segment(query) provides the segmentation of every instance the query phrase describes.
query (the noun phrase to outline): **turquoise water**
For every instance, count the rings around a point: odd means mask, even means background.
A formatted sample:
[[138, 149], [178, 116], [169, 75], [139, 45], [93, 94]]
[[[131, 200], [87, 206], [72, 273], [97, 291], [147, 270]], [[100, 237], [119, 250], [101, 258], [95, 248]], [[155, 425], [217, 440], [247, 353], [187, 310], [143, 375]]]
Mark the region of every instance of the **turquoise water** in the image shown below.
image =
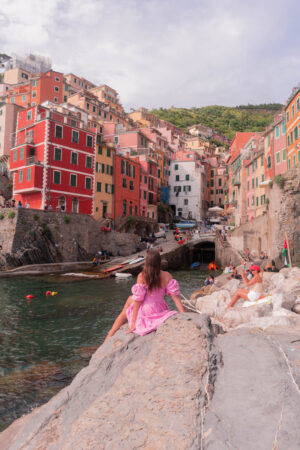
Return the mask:
[[[0, 279], [0, 288], [0, 430], [5, 428], [16, 418], [45, 402], [72, 380], [81, 368], [88, 364], [91, 355], [103, 341], [115, 318], [122, 308], [135, 279], [117, 280], [113, 278], [98, 280], [67, 282], [60, 277], [50, 277], [46, 278]], [[183, 294], [187, 296], [200, 287], [208, 273], [197, 271], [180, 271], [172, 274], [179, 281]], [[59, 292], [56, 296], [45, 297], [46, 290]], [[24, 297], [29, 294], [34, 295], [34, 300], [28, 302]], [[172, 301], [168, 299], [169, 307], [174, 308]]]

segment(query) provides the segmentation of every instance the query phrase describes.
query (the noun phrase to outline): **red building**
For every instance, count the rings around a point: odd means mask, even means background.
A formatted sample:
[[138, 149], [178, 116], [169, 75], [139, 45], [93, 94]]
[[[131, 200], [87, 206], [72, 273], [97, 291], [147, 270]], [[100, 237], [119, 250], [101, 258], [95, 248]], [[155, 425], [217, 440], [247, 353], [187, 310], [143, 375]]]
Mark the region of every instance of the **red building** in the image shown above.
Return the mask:
[[10, 153], [10, 170], [13, 175], [13, 195], [17, 202], [21, 201], [24, 207], [29, 204], [30, 208], [43, 209], [51, 206], [53, 210], [61, 208], [67, 212], [76, 212], [86, 214], [93, 214], [93, 204], [95, 153], [96, 141], [94, 131], [87, 128], [81, 119], [80, 114], [73, 113], [60, 106], [50, 105], [52, 109], [42, 106], [32, 107], [19, 113], [14, 145]]
[[121, 215], [131, 215], [140, 216], [140, 177], [141, 171], [139, 161], [117, 154], [114, 159], [114, 184], [115, 188], [114, 209], [114, 219], [117, 220], [123, 216]]

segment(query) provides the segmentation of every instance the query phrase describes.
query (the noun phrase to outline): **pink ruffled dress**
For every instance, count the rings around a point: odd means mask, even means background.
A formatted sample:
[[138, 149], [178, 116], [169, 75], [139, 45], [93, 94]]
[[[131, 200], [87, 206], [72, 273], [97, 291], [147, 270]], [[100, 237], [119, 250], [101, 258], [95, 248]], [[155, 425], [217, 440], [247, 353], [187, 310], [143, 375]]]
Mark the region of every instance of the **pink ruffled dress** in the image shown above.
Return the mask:
[[[164, 299], [164, 295], [180, 295], [180, 290], [178, 282], [174, 279], [173, 279], [163, 288], [154, 289], [149, 293], [145, 284], [135, 284], [132, 288], [132, 298], [136, 301], [142, 302], [137, 315], [135, 334], [144, 335], [157, 329], [159, 325], [178, 312], [178, 311], [170, 311]], [[130, 326], [131, 325], [133, 310], [133, 302], [127, 309], [127, 318]]]

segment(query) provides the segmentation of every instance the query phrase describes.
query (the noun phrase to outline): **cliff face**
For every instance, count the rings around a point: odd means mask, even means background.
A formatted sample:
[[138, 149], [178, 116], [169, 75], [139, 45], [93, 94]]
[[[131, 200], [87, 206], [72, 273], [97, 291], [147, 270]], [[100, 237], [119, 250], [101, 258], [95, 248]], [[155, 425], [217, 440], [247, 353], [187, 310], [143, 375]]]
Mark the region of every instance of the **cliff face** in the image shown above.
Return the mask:
[[73, 262], [90, 260], [101, 247], [108, 250], [114, 255], [126, 256], [135, 252], [139, 237], [133, 234], [110, 232], [101, 232], [101, 227], [92, 217], [85, 215], [48, 212], [36, 210], [12, 208], [14, 209], [2, 209], [2, 217], [0, 221], [0, 243], [2, 247], [0, 255], [0, 265], [5, 267], [32, 264], [63, 262]]
[[296, 363], [300, 352], [296, 345], [300, 330], [289, 330], [282, 327], [263, 332], [257, 329], [242, 329], [223, 334], [216, 335], [208, 317], [204, 314], [185, 313], [172, 317], [155, 332], [142, 337], [125, 334], [126, 326], [96, 351], [87, 367], [76, 376], [71, 385], [64, 389], [48, 403], [16, 421], [0, 435], [0, 449], [85, 449], [179, 449], [264, 449], [268, 448], [295, 449], [300, 446], [300, 430], [298, 424], [300, 408], [299, 374]]

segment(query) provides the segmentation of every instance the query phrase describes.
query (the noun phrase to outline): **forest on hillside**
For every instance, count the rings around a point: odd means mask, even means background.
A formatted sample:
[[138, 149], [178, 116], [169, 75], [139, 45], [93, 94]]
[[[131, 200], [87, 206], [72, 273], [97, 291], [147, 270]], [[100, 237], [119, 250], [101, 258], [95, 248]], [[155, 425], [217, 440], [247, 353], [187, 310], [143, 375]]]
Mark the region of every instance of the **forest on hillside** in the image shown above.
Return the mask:
[[153, 109], [151, 112], [159, 118], [170, 122], [179, 128], [186, 130], [189, 126], [200, 123], [210, 127], [232, 139], [236, 132], [262, 131], [272, 122], [274, 115], [282, 109], [282, 105], [275, 103], [273, 104], [247, 105], [243, 105], [235, 107], [228, 107], [215, 105], [197, 108], [180, 108], [172, 107], [167, 109], [165, 108]]

